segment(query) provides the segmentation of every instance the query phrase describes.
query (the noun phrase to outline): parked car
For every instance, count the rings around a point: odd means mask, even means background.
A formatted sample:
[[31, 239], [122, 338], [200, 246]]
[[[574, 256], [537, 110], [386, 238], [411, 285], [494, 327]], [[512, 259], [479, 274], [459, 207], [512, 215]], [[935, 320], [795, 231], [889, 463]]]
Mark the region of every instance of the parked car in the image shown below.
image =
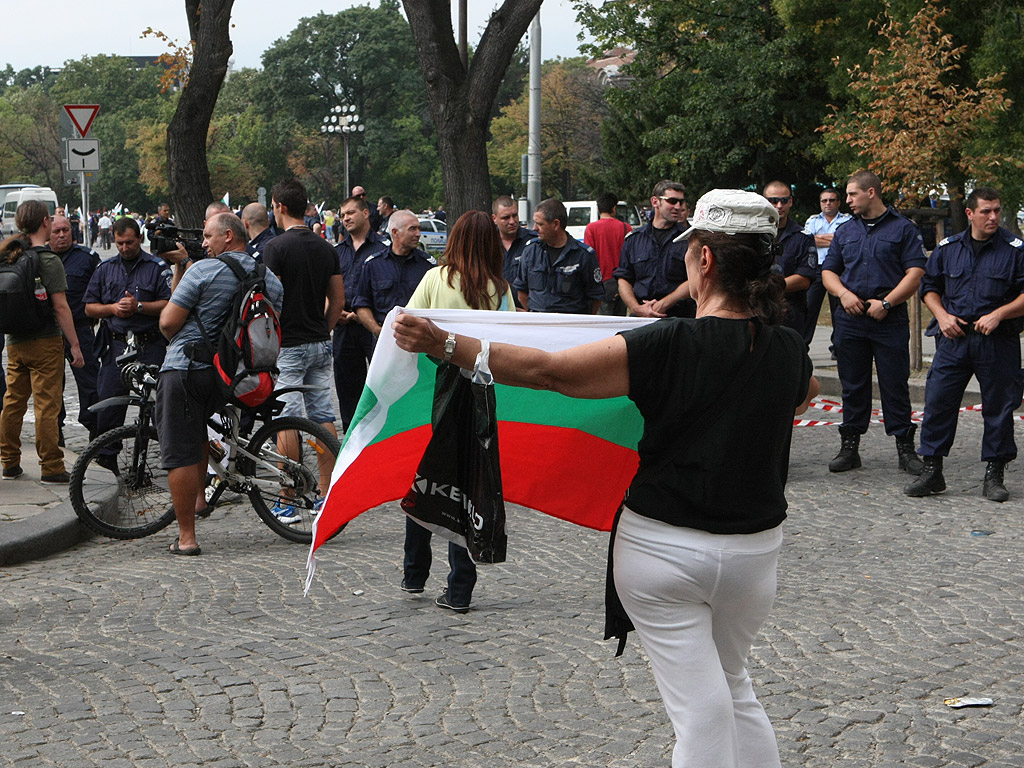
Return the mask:
[[429, 253], [435, 257], [441, 254], [445, 250], [448, 235], [447, 233], [446, 222], [428, 217], [419, 217], [421, 232], [420, 246]]
[[[590, 201], [571, 201], [563, 203], [567, 211], [568, 216], [566, 230], [569, 234], [578, 240], [582, 241], [586, 225], [599, 219], [596, 200]], [[639, 211], [636, 207], [620, 200], [616, 209], [616, 217], [625, 222], [635, 229], [645, 223], [641, 220]]]

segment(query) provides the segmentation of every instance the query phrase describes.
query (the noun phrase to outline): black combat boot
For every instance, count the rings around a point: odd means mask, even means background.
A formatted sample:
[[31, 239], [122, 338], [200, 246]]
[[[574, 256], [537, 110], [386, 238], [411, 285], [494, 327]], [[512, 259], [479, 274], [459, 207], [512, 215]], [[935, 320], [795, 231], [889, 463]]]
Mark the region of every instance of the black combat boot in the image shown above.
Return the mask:
[[898, 461], [899, 469], [913, 475], [920, 475], [924, 467], [923, 463], [916, 453], [914, 443], [914, 437], [918, 426], [912, 425], [904, 436], [895, 436], [896, 445], [898, 454]]
[[1006, 462], [1000, 461], [990, 461], [987, 465], [984, 478], [983, 491], [983, 496], [988, 499], [998, 502], [1004, 502], [1009, 499], [1009, 494], [1004, 484], [1004, 470]]
[[828, 466], [830, 472], [842, 472], [862, 467], [859, 451], [860, 435], [853, 432], [845, 427], [840, 427], [841, 445], [840, 451]]
[[922, 497], [943, 492], [946, 486], [942, 472], [943, 456], [924, 456], [923, 461], [923, 469], [919, 477], [904, 489], [904, 494], [913, 497]]

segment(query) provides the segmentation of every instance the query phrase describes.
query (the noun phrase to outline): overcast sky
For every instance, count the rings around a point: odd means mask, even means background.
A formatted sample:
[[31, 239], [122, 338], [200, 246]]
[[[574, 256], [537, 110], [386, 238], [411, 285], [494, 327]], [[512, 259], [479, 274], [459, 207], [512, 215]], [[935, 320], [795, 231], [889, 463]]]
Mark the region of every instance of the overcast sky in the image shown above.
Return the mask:
[[[188, 39], [183, 1], [161, 0], [145, 3], [112, 3], [107, 0], [52, 0], [45, 4], [46, 16], [57, 23], [25, 24], [14, 21], [0, 48], [0, 68], [9, 63], [16, 70], [43, 65], [58, 67], [66, 60], [101, 54], [157, 56], [167, 48], [156, 39], [140, 39], [141, 32], [150, 26], [183, 43]], [[300, 18], [313, 16], [322, 11], [329, 14], [358, 5], [377, 5], [377, 0], [287, 0], [283, 2], [268, 0], [234, 0], [232, 33], [234, 68], [259, 67], [262, 53], [296, 26]], [[541, 11], [543, 59], [578, 55], [579, 26], [569, 0], [545, 0]], [[469, 0], [469, 35], [471, 44], [476, 42], [491, 13], [500, 3], [493, 0]], [[453, 15], [459, 3], [453, 2]]]

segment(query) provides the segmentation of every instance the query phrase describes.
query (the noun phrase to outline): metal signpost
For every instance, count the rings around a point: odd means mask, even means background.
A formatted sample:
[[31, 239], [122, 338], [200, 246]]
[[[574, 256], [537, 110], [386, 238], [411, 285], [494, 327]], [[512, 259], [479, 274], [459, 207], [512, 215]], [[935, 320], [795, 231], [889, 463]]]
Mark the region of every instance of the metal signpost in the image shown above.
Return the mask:
[[80, 223], [86, 247], [91, 247], [90, 237], [89, 218], [88, 181], [95, 177], [100, 169], [99, 139], [89, 139], [88, 134], [99, 110], [99, 105], [77, 105], [64, 105], [61, 115], [61, 141], [64, 146], [63, 163], [67, 185], [79, 184], [81, 193], [81, 204], [84, 220]]

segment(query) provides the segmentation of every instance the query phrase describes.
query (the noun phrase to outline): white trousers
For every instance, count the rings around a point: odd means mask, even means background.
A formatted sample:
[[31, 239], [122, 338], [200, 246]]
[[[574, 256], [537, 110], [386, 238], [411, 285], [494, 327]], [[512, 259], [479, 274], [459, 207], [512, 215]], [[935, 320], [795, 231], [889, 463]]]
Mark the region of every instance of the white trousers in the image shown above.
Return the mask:
[[776, 589], [776, 566], [782, 539], [782, 526], [756, 534], [720, 535], [665, 524], [623, 509], [614, 546], [614, 581], [621, 601], [645, 649], [676, 737], [672, 768], [779, 768], [780, 760], [774, 730], [753, 691], [746, 664], [753, 639], [772, 608]]

